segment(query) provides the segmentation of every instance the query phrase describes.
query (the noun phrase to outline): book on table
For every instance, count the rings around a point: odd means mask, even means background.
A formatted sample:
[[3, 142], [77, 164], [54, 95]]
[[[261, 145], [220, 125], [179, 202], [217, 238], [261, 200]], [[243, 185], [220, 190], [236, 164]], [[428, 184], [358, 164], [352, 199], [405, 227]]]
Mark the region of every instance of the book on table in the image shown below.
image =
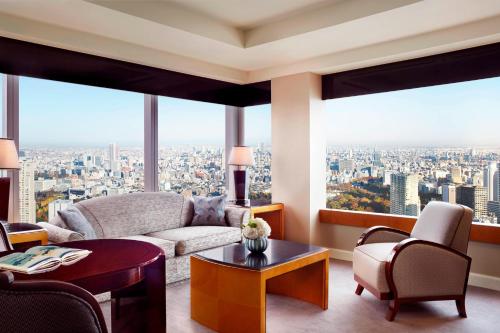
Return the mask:
[[57, 269], [61, 265], [67, 266], [73, 264], [86, 257], [92, 252], [90, 250], [62, 247], [51, 245], [44, 246], [36, 246], [29, 249], [23, 253], [12, 253], [0, 258], [0, 269], [29, 274], [41, 273]]

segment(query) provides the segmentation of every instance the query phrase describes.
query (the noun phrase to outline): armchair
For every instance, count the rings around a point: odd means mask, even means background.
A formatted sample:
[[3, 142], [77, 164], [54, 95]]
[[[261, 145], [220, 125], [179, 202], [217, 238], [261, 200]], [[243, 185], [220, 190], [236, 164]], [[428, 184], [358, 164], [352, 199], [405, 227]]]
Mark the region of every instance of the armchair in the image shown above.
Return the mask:
[[353, 264], [354, 278], [358, 285], [355, 293], [360, 296], [365, 288], [381, 300], [390, 300], [386, 320], [393, 321], [401, 303], [440, 300], [455, 300], [458, 312], [461, 317], [466, 317], [465, 298], [471, 261], [471, 257], [466, 256], [473, 214], [473, 211], [468, 207], [441, 202], [430, 202], [423, 210], [411, 233], [387, 227], [372, 227], [362, 234], [353, 253]]
[[65, 332], [80, 333], [106, 333], [107, 329], [102, 312], [95, 298], [84, 289], [68, 283], [57, 281], [14, 281], [14, 275], [8, 271], [0, 271], [0, 301], [1, 307], [0, 316], [1, 332], [24, 333], [32, 332], [49, 333], [61, 333]]

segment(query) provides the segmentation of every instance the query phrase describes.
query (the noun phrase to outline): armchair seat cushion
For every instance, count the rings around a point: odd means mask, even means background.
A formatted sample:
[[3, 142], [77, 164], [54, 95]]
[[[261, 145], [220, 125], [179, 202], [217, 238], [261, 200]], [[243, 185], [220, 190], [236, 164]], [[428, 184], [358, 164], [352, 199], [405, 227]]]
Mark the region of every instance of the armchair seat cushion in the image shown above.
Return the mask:
[[354, 249], [353, 256], [353, 268], [354, 274], [370, 285], [373, 288], [377, 290], [381, 293], [386, 293], [391, 292], [387, 281], [385, 269], [386, 261], [387, 258], [398, 243], [373, 243], [359, 246]]
[[192, 227], [187, 227], [154, 232], [146, 235], [152, 237], [159, 238], [175, 242], [175, 251], [178, 256], [200, 251], [207, 249], [225, 245], [232, 243], [241, 241], [241, 229], [233, 227], [209, 226], [190, 226]]
[[165, 257], [166, 259], [175, 257], [175, 242], [159, 238], [152, 237], [141, 235], [137, 235], [135, 236], [130, 236], [120, 237], [119, 239], [135, 240], [150, 243], [159, 247], [164, 251]]

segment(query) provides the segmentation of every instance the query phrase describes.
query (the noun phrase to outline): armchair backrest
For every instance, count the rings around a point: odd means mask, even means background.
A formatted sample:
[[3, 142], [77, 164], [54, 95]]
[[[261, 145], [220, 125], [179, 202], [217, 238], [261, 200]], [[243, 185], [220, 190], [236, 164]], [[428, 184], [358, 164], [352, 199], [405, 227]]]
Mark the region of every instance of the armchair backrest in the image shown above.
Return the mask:
[[0, 331], [7, 332], [26, 333], [30, 332], [47, 333], [65, 332], [78, 333], [106, 333], [107, 329], [102, 312], [95, 298], [84, 289], [68, 283], [56, 281], [14, 281], [14, 275], [8, 271], [0, 271]]
[[0, 252], [6, 251], [13, 250], [12, 246], [9, 240], [7, 232], [3, 224], [1, 222], [0, 225]]
[[415, 225], [411, 233], [411, 237], [419, 239], [433, 242], [450, 247], [463, 253], [467, 252], [470, 231], [473, 215], [473, 211], [468, 207], [460, 205], [443, 202], [431, 201], [426, 206], [417, 220]]

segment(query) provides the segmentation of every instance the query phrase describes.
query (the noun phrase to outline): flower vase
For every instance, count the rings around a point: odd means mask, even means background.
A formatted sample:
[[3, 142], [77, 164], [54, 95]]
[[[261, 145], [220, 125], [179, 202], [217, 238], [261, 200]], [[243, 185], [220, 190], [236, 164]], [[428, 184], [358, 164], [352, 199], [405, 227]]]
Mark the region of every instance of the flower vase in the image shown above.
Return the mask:
[[266, 250], [268, 245], [268, 241], [267, 237], [260, 237], [255, 239], [251, 239], [245, 238], [245, 245], [248, 250], [253, 253], [262, 253]]

